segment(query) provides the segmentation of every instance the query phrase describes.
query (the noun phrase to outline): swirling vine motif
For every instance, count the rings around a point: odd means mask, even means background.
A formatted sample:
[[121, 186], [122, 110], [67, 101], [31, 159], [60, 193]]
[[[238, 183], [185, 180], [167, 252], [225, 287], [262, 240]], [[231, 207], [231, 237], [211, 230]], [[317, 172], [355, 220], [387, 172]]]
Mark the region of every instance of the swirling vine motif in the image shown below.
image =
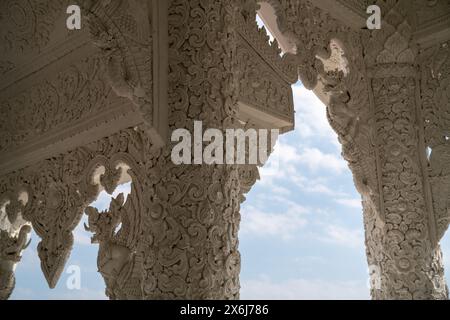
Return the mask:
[[[380, 270], [380, 287], [372, 287], [372, 297], [376, 299], [404, 298], [409, 299], [444, 299], [448, 296], [443, 273], [442, 255], [438, 243], [448, 225], [448, 175], [444, 163], [448, 157], [447, 136], [448, 126], [444, 125], [447, 101], [434, 102], [445, 94], [438, 87], [445, 86], [445, 81], [439, 81], [443, 73], [439, 68], [444, 60], [446, 50], [444, 45], [434, 61], [425, 57], [423, 61], [441, 64], [436, 69], [424, 65], [423, 72], [427, 78], [427, 88], [421, 92], [416, 80], [421, 76], [418, 70], [418, 48], [413, 42], [413, 28], [406, 13], [407, 1], [377, 1], [384, 13], [384, 29], [377, 31], [353, 30], [331, 17], [325, 12], [315, 7], [311, 1], [270, 0], [270, 4], [274, 7], [278, 17], [278, 26], [282, 33], [296, 44], [300, 78], [307, 88], [313, 89], [319, 83], [323, 88], [321, 94], [328, 98], [327, 113], [330, 124], [337, 133], [342, 144], [343, 155], [353, 173], [355, 184], [363, 199], [368, 264]], [[342, 46], [348, 68], [348, 73], [328, 67], [332, 41]], [[437, 139], [441, 142], [431, 152], [430, 169], [425, 154], [425, 147]], [[418, 97], [421, 93], [425, 99], [423, 105]], [[421, 131], [422, 121], [425, 134]], [[436, 131], [440, 134], [428, 134]], [[433, 48], [428, 55], [433, 55]]]
[[54, 79], [50, 79], [38, 84], [27, 90], [13, 97], [0, 102], [0, 108], [3, 116], [0, 120], [0, 133], [2, 137], [0, 144], [0, 151], [7, 152], [19, 147], [39, 135], [43, 135], [56, 130], [78, 120], [90, 117], [107, 108], [112, 97], [111, 90], [105, 83], [105, 78], [102, 73], [100, 56], [95, 56], [71, 65], [67, 69], [59, 73]]
[[[382, 31], [353, 30], [307, 0], [268, 0], [278, 17], [278, 28], [298, 50], [280, 57], [276, 43], [269, 45], [266, 37], [253, 20], [257, 1], [171, 0], [169, 8], [169, 124], [171, 129], [192, 127], [194, 120], [202, 120], [206, 127], [223, 129], [241, 127], [237, 103], [242, 100], [288, 119], [294, 115], [289, 87], [299, 76], [306, 88], [320, 90], [327, 103], [327, 116], [342, 145], [342, 153], [353, 173], [356, 188], [362, 194], [368, 263], [380, 270], [380, 286], [372, 288], [372, 298], [445, 299], [448, 295], [443, 273], [442, 257], [438, 243], [448, 226], [450, 213], [449, 130], [449, 44], [445, 43], [422, 51], [413, 43], [413, 26], [403, 11], [408, 1], [378, 1], [386, 15], [386, 26]], [[2, 110], [11, 110], [35, 97], [38, 104], [29, 103], [28, 110], [45, 109], [50, 119], [26, 117], [29, 112], [16, 114], [16, 133], [3, 140], [0, 149], [6, 150], [25, 141], [33, 134], [27, 126], [31, 120], [37, 132], [48, 132], [53, 125], [81, 117], [71, 107], [84, 96], [90, 97], [88, 108], [103, 100], [109, 87], [118, 95], [130, 99], [143, 115], [144, 126], [126, 129], [92, 143], [0, 177], [1, 227], [8, 225], [9, 231], [1, 233], [2, 243], [8, 244], [0, 260], [7, 276], [0, 279], [0, 295], [7, 298], [13, 287], [12, 267], [25, 246], [24, 239], [30, 223], [41, 239], [38, 249], [42, 269], [50, 286], [55, 286], [73, 245], [73, 230], [86, 210], [89, 220], [87, 229], [93, 233], [92, 241], [99, 243], [98, 267], [105, 281], [107, 295], [112, 299], [235, 299], [239, 297], [240, 255], [238, 249], [239, 205], [258, 177], [257, 166], [176, 166], [170, 161], [171, 145], [158, 149], [148, 134], [148, 125], [152, 123], [152, 53], [148, 18], [139, 9], [139, 1], [115, 1], [95, 2], [86, 0], [81, 3], [87, 11], [93, 40], [100, 50], [107, 86], [93, 92], [92, 84], [99, 74], [96, 67], [80, 73], [78, 69], [61, 76], [58, 88], [50, 80], [33, 89], [30, 98], [20, 96], [3, 104]], [[0, 34], [9, 46], [16, 42], [21, 50], [36, 49], [45, 44], [51, 24], [44, 24], [44, 34], [38, 46], [20, 34], [22, 29], [27, 33], [41, 20], [30, 20], [31, 26], [20, 24], [21, 12], [28, 17], [27, 10], [40, 10], [45, 17], [48, 10], [31, 8], [20, 0], [9, 19], [21, 28], [16, 36], [8, 29], [1, 29]], [[103, 213], [89, 206], [103, 188], [110, 195], [125, 178], [132, 181], [131, 193], [126, 200], [120, 194]], [[0, 130], [11, 133], [10, 122], [0, 122]], [[10, 63], [1, 61], [1, 70], [10, 70]], [[432, 149], [428, 159], [425, 154], [426, 148]]]
[[[198, 299], [219, 298], [234, 299], [239, 297], [239, 281], [240, 255], [238, 251], [239, 205], [258, 177], [257, 166], [175, 166], [170, 159], [171, 146], [156, 148], [143, 127], [124, 130], [111, 136], [12, 173], [1, 178], [0, 191], [6, 193], [12, 185], [26, 188], [30, 198], [24, 209], [24, 218], [32, 223], [34, 229], [41, 238], [38, 251], [43, 271], [51, 287], [55, 286], [73, 245], [73, 231], [85, 210], [90, 219], [86, 228], [94, 233], [92, 240], [100, 244], [98, 267], [105, 280], [107, 294], [111, 299], [141, 298], [154, 299], [183, 298]], [[177, 0], [171, 3], [169, 11], [170, 50], [169, 121], [171, 128], [190, 128], [196, 119], [203, 120], [206, 126], [225, 129], [243, 126], [237, 121], [237, 101], [239, 97], [239, 73], [238, 36], [235, 30], [236, 15], [241, 14], [236, 3], [219, 1], [186, 2]], [[88, 206], [102, 189], [111, 194], [126, 175], [132, 182], [132, 190], [126, 201], [120, 196], [112, 201], [110, 209], [102, 213]], [[248, 51], [262, 45], [269, 46], [253, 20], [247, 36], [256, 31], [258, 35], [247, 39]], [[280, 70], [289, 67], [271, 48], [259, 64], [270, 63]], [[256, 94], [248, 98], [262, 107], [276, 108], [275, 101], [286, 99], [284, 93], [258, 100]], [[292, 101], [288, 99], [283, 104], [283, 110], [279, 110], [286, 117], [293, 117]], [[98, 44], [113, 54], [122, 47], [109, 47], [101, 36]], [[108, 72], [114, 90], [121, 89], [114, 86], [123, 75]], [[288, 82], [278, 70], [278, 82], [288, 87]], [[115, 30], [113, 21], [99, 19], [108, 25], [107, 30]], [[247, 73], [259, 65], [246, 66]], [[126, 24], [133, 31], [133, 24]]]
[[2, 44], [2, 51], [7, 52], [15, 50], [25, 53], [34, 50], [40, 51], [50, 40], [50, 34], [53, 29], [56, 19], [61, 12], [65, 12], [63, 5], [65, 0], [55, 0], [50, 2], [44, 1], [37, 1], [20, 0], [16, 1], [1, 1], [0, 8], [2, 23], [2, 27], [0, 30], [0, 37]]

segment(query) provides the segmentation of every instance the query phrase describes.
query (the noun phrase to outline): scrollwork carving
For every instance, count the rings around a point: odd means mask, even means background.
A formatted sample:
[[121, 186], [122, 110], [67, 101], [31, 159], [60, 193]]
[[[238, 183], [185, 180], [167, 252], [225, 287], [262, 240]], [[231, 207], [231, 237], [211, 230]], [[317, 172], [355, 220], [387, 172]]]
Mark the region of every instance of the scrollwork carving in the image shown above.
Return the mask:
[[33, 50], [41, 50], [50, 41], [50, 34], [53, 29], [56, 19], [61, 13], [65, 11], [63, 7], [65, 0], [43, 1], [34, 1], [20, 0], [18, 1], [2, 1], [0, 5], [2, 28], [0, 28], [0, 38], [3, 45], [2, 48], [5, 51], [19, 50], [23, 53]]
[[102, 110], [107, 109], [111, 89], [105, 84], [99, 57], [92, 57], [80, 63], [69, 66], [67, 70], [58, 74], [55, 79], [47, 80], [11, 98], [0, 102], [0, 109], [3, 115], [0, 121], [0, 132], [3, 138], [0, 142], [0, 150], [6, 152], [23, 144], [38, 135], [43, 135], [81, 119], [87, 118]]
[[0, 300], [4, 300], [8, 299], [14, 289], [15, 281], [14, 269], [16, 265], [21, 259], [22, 252], [26, 249], [29, 244], [28, 239], [28, 235], [31, 230], [30, 225], [23, 220], [22, 215], [24, 209], [28, 201], [28, 195], [22, 189], [15, 192], [3, 193], [0, 197]]
[[446, 42], [422, 51], [420, 55], [421, 71], [421, 96], [423, 107], [423, 124], [426, 147], [430, 149], [429, 162], [429, 173], [433, 199], [433, 204], [436, 217], [438, 238], [441, 239], [448, 228], [450, 221], [450, 173], [449, 171], [450, 137], [450, 54], [449, 43]]
[[[412, 41], [413, 32], [409, 18], [405, 14], [406, 1], [380, 2], [382, 12], [386, 12], [383, 30], [352, 30], [328, 16], [309, 1], [273, 1], [277, 9], [279, 29], [296, 43], [300, 78], [306, 87], [312, 89], [319, 83], [323, 88], [322, 93], [327, 101], [327, 114], [331, 125], [338, 134], [344, 157], [353, 173], [355, 184], [363, 199], [368, 264], [377, 266], [381, 271], [380, 288], [372, 288], [372, 297], [378, 299], [404, 298], [409, 299], [446, 299], [447, 293], [443, 272], [441, 250], [436, 242], [435, 215], [428, 190], [430, 183], [428, 179], [422, 139], [431, 140], [417, 130], [421, 120], [421, 102], [418, 98], [418, 88], [417, 48]], [[342, 48], [348, 67], [347, 71], [330, 68], [326, 62], [333, 56], [330, 41], [337, 41]], [[431, 161], [437, 165], [447, 157], [437, 151]], [[435, 201], [434, 208], [444, 207], [446, 199], [437, 206]], [[429, 116], [425, 107], [425, 120]], [[437, 127], [432, 123], [429, 128]]]

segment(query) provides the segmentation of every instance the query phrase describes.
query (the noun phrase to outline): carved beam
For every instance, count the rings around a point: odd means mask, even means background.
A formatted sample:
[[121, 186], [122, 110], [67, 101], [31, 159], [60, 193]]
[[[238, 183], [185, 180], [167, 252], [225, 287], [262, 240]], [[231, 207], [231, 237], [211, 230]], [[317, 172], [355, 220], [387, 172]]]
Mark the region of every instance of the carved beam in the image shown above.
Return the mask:
[[[155, 142], [155, 147], [166, 143], [168, 138], [167, 74], [168, 62], [167, 3], [163, 1], [80, 1], [82, 20], [82, 30], [66, 30], [66, 14], [67, 0], [41, 2], [2, 1], [5, 17], [2, 21], [0, 36], [6, 45], [1, 47], [0, 74], [0, 132], [3, 138], [0, 142], [0, 175], [22, 168], [68, 150], [110, 135], [119, 130], [134, 126], [143, 126]], [[14, 19], [10, 19], [9, 11], [24, 13]], [[20, 18], [25, 19], [19, 28]], [[33, 20], [36, 26], [28, 25]]]

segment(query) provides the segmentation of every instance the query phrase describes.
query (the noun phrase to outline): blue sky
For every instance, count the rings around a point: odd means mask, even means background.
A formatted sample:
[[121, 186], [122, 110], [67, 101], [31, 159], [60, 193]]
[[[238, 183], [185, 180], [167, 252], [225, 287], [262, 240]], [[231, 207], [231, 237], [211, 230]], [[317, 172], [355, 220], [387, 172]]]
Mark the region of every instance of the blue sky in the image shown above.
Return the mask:
[[[368, 276], [364, 245], [364, 236], [360, 198], [354, 187], [351, 174], [340, 154], [340, 146], [326, 119], [325, 107], [313, 93], [296, 83], [293, 87], [296, 115], [296, 130], [280, 137], [277, 146], [279, 168], [262, 168], [260, 179], [249, 193], [241, 209], [240, 253], [242, 257], [241, 280], [241, 299], [369, 299]], [[96, 263], [98, 246], [90, 244], [90, 235], [80, 225], [75, 232], [75, 245], [66, 267], [73, 265], [79, 266], [81, 270], [81, 290], [68, 290], [66, 283], [70, 276], [65, 270], [55, 290], [49, 290], [41, 271], [36, 249], [38, 238], [34, 233], [32, 244], [24, 253], [16, 272], [16, 287], [12, 299], [105, 299], [103, 279], [96, 270]], [[450, 271], [450, 235], [442, 243], [446, 268]], [[103, 192], [93, 206], [106, 210], [111, 199]], [[119, 188], [115, 193], [128, 192], [129, 184]]]

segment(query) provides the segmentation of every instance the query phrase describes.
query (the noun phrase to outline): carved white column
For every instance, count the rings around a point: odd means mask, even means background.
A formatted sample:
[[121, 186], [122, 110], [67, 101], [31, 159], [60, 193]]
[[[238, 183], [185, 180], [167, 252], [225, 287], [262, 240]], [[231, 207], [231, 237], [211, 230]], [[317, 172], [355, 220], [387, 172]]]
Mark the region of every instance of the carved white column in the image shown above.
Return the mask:
[[[144, 297], [148, 299], [190, 299], [237, 298], [239, 293], [240, 256], [237, 247], [237, 234], [239, 226], [239, 179], [237, 166], [210, 165], [174, 165], [170, 158], [171, 146], [167, 146], [150, 157], [147, 167], [144, 195], [148, 211], [142, 222], [145, 228], [139, 248], [142, 252], [144, 273], [143, 286]], [[236, 40], [233, 25], [235, 10], [234, 3], [213, 1], [198, 3], [175, 0], [169, 6], [170, 67], [169, 98], [170, 111], [169, 122], [171, 129], [186, 128], [193, 132], [193, 120], [202, 120], [204, 128], [227, 128], [235, 121], [236, 111], [235, 107], [237, 96], [235, 60]]]
[[27, 239], [31, 228], [21, 217], [24, 206], [28, 200], [26, 194], [22, 192], [11, 192], [7, 194], [0, 195], [0, 300], [5, 300], [9, 298], [15, 286], [15, 277], [14, 272], [16, 264], [20, 261], [22, 252], [28, 246]]
[[[448, 44], [424, 51], [422, 60], [412, 35], [414, 30], [405, 2], [379, 2], [383, 13], [382, 30], [358, 30], [348, 24], [335, 20], [332, 16], [309, 1], [270, 0], [278, 17], [279, 32], [296, 44], [294, 60], [299, 66], [299, 75], [306, 88], [314, 89], [327, 105], [327, 114], [331, 125], [338, 134], [342, 147], [342, 153], [353, 173], [356, 188], [362, 195], [366, 236], [367, 257], [372, 278], [372, 298], [377, 299], [447, 299], [448, 293], [443, 271], [443, 262], [439, 241], [448, 225], [449, 202], [447, 161], [448, 157], [448, 87], [445, 68], [448, 62]], [[431, 148], [431, 157], [427, 159], [427, 147]]]
[[[405, 8], [403, 3], [382, 6], [385, 16], [382, 30], [369, 32], [362, 37], [366, 69], [366, 82], [368, 86], [372, 119], [370, 126], [373, 134], [373, 144], [376, 149], [377, 173], [380, 205], [378, 214], [365, 213], [368, 254], [369, 261], [379, 268], [379, 282], [372, 290], [373, 297], [377, 299], [448, 299], [448, 292], [444, 275], [443, 260], [439, 242], [443, 235], [442, 228], [446, 229], [448, 225], [438, 227], [437, 219], [441, 219], [435, 204], [440, 195], [433, 191], [430, 174], [436, 176], [434, 161], [427, 158], [427, 146], [430, 140], [425, 133], [432, 119], [427, 115], [427, 109], [421, 84], [422, 79], [420, 71], [421, 63], [418, 53], [419, 48], [413, 43], [412, 37], [413, 27], [407, 15], [402, 14]], [[445, 140], [445, 129], [440, 141]], [[434, 112], [445, 117], [439, 110]], [[438, 104], [449, 102], [438, 101]]]

